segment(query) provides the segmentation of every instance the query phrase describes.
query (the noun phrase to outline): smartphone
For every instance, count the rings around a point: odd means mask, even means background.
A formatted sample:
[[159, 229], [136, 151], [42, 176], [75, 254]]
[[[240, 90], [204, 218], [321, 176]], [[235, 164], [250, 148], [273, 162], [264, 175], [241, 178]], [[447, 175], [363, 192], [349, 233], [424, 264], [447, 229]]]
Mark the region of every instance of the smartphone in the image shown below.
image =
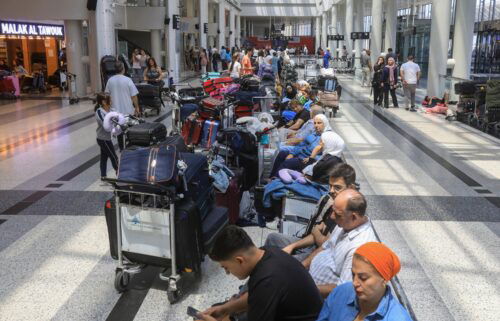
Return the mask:
[[198, 314], [201, 312], [196, 309], [190, 306], [188, 306], [187, 309], [187, 314], [192, 317], [196, 319], [198, 318]]

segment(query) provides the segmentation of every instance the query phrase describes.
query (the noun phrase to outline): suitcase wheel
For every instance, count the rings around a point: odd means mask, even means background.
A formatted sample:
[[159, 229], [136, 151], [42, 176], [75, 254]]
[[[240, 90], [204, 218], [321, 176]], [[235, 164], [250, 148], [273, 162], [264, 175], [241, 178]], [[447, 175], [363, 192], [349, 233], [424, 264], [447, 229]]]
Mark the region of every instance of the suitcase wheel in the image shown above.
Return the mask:
[[167, 297], [170, 304], [173, 304], [177, 302], [181, 297], [181, 293], [179, 289], [175, 290], [173, 290], [169, 288], [168, 290], [167, 288]]
[[116, 269], [115, 276], [115, 280], [114, 285], [116, 290], [120, 293], [126, 291], [128, 286], [130, 282], [130, 274], [125, 272], [124, 271], [120, 269]]

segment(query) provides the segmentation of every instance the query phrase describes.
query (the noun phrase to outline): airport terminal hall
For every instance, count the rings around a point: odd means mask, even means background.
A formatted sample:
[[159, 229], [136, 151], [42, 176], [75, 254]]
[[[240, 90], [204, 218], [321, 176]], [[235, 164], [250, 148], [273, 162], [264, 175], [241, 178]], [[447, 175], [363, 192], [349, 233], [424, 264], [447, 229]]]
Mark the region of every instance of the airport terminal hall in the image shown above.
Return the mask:
[[500, 0], [0, 0], [0, 321], [495, 321], [500, 317]]

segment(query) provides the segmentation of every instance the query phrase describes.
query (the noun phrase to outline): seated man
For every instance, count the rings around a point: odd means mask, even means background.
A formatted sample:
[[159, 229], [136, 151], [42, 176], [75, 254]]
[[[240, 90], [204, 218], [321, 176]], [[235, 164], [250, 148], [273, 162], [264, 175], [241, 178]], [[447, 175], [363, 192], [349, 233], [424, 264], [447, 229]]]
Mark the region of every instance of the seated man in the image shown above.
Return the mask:
[[289, 132], [288, 137], [284, 144], [280, 145], [280, 150], [288, 150], [290, 153], [294, 146], [300, 143], [308, 136], [315, 132], [314, 123], [314, 117], [320, 114], [324, 114], [323, 108], [318, 105], [312, 105], [310, 111], [310, 118], [300, 129], [295, 132]]
[[[265, 242], [265, 246], [276, 247], [280, 247], [286, 252], [294, 255], [294, 257], [300, 261], [304, 260], [315, 250], [323, 245], [323, 243], [331, 237], [330, 231], [332, 230], [335, 224], [334, 220], [330, 220], [329, 222], [323, 222], [313, 228], [312, 233], [301, 239], [300, 238], [280, 233], [273, 233], [269, 234]], [[329, 194], [333, 202], [339, 193], [349, 188], [354, 190], [356, 187], [356, 174], [354, 168], [347, 164], [343, 163], [335, 166], [329, 174], [329, 181], [330, 189]]]
[[[290, 131], [295, 131], [301, 128], [303, 124], [309, 120], [310, 119], [310, 115], [308, 110], [304, 109], [303, 105], [297, 100], [292, 100], [290, 103], [290, 107], [295, 114], [292, 120], [291, 120], [283, 126], [286, 128], [281, 129], [285, 134], [284, 136], [285, 138]], [[278, 127], [280, 127], [279, 124]]]
[[311, 321], [316, 320], [322, 305], [322, 301], [317, 288], [310, 276], [300, 263], [284, 252], [277, 248], [257, 248], [244, 230], [239, 227], [231, 225], [225, 228], [217, 238], [210, 254], [211, 259], [218, 262], [227, 272], [232, 274], [242, 281], [248, 277], [248, 291], [237, 300], [229, 301], [223, 305], [214, 307], [207, 310], [198, 316], [203, 320], [208, 321], [219, 320], [234, 313], [247, 311], [247, 320], [255, 321], [292, 320]]

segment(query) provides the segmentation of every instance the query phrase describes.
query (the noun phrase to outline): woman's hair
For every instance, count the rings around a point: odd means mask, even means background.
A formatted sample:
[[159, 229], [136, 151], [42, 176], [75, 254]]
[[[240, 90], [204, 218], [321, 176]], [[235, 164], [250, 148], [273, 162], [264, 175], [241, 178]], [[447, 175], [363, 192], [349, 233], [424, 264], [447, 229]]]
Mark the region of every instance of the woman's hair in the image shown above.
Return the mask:
[[380, 60], [381, 59], [382, 59], [382, 63], [385, 63], [385, 58], [383, 56], [379, 56], [377, 60], [377, 65]]
[[239, 60], [239, 55], [238, 53], [234, 53], [232, 57], [232, 61], [230, 67], [229, 66], [229, 71], [232, 72], [235, 62], [237, 62], [238, 58]]
[[260, 57], [264, 57], [264, 52], [261, 48], [261, 50], [259, 50], [258, 55]]
[[150, 57], [147, 61], [147, 68], [149, 69], [151, 68], [150, 63], [152, 61], [153, 61], [155, 70], [157, 68], [158, 68], [157, 64], [154, 58], [152, 57]]
[[104, 92], [101, 92], [96, 95], [96, 104], [94, 108], [94, 112], [97, 111], [98, 108], [102, 107], [104, 102], [106, 102], [107, 105], [110, 105], [111, 101], [111, 98], [109, 94]]

